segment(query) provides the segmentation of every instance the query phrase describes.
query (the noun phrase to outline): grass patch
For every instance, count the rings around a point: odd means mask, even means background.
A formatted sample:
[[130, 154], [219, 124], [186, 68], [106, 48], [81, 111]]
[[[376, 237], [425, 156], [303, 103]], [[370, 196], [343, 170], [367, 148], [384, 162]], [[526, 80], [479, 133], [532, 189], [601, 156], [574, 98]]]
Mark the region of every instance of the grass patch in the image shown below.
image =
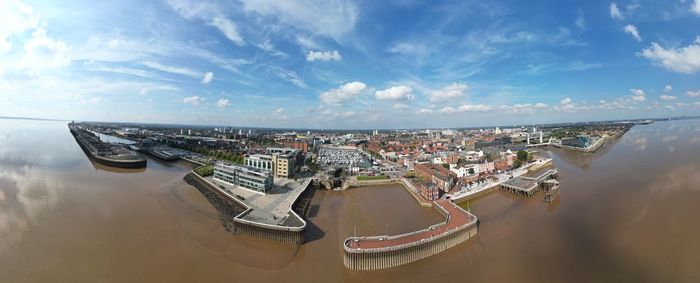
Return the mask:
[[383, 175], [379, 175], [377, 176], [357, 176], [357, 180], [359, 181], [370, 180], [382, 180], [389, 179], [389, 176]]
[[205, 177], [213, 175], [214, 167], [214, 165], [210, 164], [211, 165], [206, 165], [195, 168], [194, 171], [197, 174], [203, 177]]

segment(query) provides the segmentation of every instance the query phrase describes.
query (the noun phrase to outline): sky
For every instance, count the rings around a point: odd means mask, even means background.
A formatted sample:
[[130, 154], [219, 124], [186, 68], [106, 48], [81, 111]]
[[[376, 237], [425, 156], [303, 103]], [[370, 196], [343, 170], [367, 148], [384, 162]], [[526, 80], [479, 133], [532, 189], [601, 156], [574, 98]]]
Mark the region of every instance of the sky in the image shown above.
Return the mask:
[[675, 116], [700, 114], [700, 0], [624, 1], [460, 1], [264, 0], [195, 1], [183, 0], [149, 1], [34, 1], [0, 0], [0, 116], [9, 116], [77, 120], [294, 128], [439, 128], [510, 125]]

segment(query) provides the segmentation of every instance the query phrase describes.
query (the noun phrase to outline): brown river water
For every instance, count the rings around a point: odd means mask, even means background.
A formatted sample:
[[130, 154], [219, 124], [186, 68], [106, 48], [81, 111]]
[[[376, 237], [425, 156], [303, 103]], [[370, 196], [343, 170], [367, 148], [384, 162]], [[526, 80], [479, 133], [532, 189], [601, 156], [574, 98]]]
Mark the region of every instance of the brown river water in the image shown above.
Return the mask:
[[587, 155], [555, 150], [555, 166], [560, 170], [561, 196], [555, 203], [545, 204], [541, 193], [530, 199], [517, 197], [498, 191], [469, 202], [468, 207], [482, 220], [478, 236], [445, 252], [425, 260], [388, 270], [365, 272], [347, 271], [342, 263], [342, 240], [355, 232], [359, 235], [408, 232], [441, 221], [441, 216], [432, 209], [420, 207], [400, 186], [376, 186], [340, 192], [317, 191], [311, 203], [307, 242], [299, 247], [227, 233], [220, 223], [217, 212], [197, 190], [182, 181], [192, 166], [184, 162], [167, 163], [148, 158], [148, 168], [139, 170], [117, 170], [94, 164], [86, 157], [68, 131], [67, 122], [0, 119], [0, 282], [425, 282], [439, 280], [479, 282], [700, 282], [700, 120], [675, 121], [636, 126], [617, 141], [609, 143], [596, 153]]

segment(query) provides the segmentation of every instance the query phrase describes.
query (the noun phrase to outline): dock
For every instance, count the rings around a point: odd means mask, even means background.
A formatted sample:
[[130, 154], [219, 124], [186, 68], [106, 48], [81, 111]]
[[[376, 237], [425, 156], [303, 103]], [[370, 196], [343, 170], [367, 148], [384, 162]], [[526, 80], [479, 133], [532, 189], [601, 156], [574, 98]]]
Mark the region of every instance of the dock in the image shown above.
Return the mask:
[[304, 242], [304, 235], [307, 225], [306, 221], [301, 217], [308, 208], [308, 201], [299, 203], [312, 188], [310, 178], [296, 185], [290, 185], [291, 181], [276, 184], [275, 192], [263, 196], [242, 189], [222, 186], [215, 184], [207, 178], [191, 172], [188, 176], [190, 183], [203, 193], [214, 206], [219, 210], [224, 221], [224, 226], [230, 231], [236, 234], [243, 234], [275, 241], [300, 245]]
[[[512, 193], [529, 197], [532, 197], [534, 194], [543, 189], [547, 191], [552, 190], [558, 190], [558, 181], [555, 180], [558, 178], [558, 171], [555, 169], [550, 169], [536, 177], [519, 176], [505, 181], [500, 184], [501, 188]], [[554, 179], [556, 182], [549, 181]]]
[[147, 163], [146, 158], [134, 151], [129, 149], [124, 146], [116, 144], [111, 144], [100, 140], [100, 138], [93, 133], [83, 128], [78, 124], [72, 122], [68, 124], [71, 133], [78, 144], [88, 157], [96, 162], [106, 166], [122, 168], [145, 168]]
[[343, 242], [344, 258], [344, 263], [347, 268], [353, 270], [374, 270], [390, 268], [421, 260], [439, 253], [457, 245], [476, 235], [478, 230], [477, 217], [456, 205], [449, 200], [439, 200], [434, 202], [434, 206], [445, 218], [444, 222], [420, 230], [398, 235], [366, 236], [353, 236], [348, 238]]

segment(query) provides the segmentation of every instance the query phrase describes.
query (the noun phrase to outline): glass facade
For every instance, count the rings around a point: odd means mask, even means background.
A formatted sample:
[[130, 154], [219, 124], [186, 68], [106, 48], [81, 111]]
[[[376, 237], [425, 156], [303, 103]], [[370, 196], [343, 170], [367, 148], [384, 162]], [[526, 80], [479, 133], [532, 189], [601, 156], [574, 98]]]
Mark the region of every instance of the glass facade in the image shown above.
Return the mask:
[[272, 177], [269, 173], [253, 168], [243, 166], [224, 164], [216, 164], [214, 171], [214, 180], [263, 193], [267, 192], [271, 188], [273, 181]]

